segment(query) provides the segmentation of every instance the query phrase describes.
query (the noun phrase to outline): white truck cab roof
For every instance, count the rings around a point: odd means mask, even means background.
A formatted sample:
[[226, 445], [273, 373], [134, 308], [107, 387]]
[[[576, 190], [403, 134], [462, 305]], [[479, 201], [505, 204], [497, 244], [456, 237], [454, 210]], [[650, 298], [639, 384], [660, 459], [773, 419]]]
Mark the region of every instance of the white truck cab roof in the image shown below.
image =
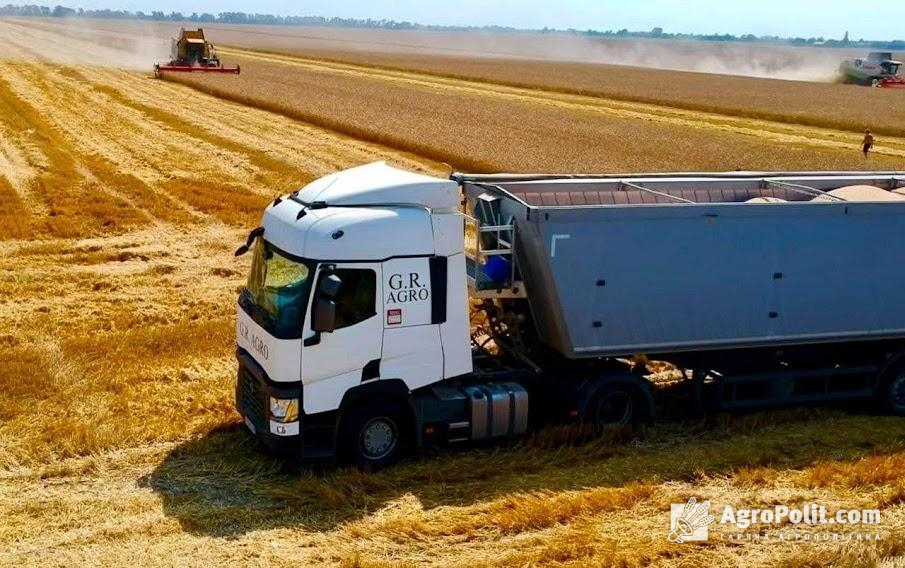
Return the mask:
[[304, 187], [297, 195], [305, 203], [325, 202], [329, 205], [345, 206], [358, 205], [365, 206], [403, 204], [420, 206], [430, 209], [448, 209], [457, 207], [461, 199], [458, 184], [451, 180], [438, 178], [394, 168], [382, 161], [369, 164], [337, 172], [312, 182]]
[[381, 163], [373, 163], [336, 173], [310, 183], [292, 196], [266, 208], [263, 221], [265, 239], [283, 252], [306, 259], [338, 261], [362, 260], [377, 261], [397, 256], [436, 254], [431, 215], [432, 210], [453, 210], [460, 202], [459, 186], [456, 182], [400, 170]]

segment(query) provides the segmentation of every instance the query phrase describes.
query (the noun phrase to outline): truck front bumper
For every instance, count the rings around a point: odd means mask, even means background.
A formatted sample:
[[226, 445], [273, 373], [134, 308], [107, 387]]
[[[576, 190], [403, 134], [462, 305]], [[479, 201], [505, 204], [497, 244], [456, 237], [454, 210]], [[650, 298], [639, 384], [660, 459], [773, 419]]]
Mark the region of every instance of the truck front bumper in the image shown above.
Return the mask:
[[282, 422], [272, 418], [270, 412], [270, 399], [297, 399], [300, 410], [302, 393], [301, 385], [287, 385], [271, 381], [262, 368], [244, 349], [238, 347], [236, 355], [238, 363], [238, 371], [235, 394], [236, 408], [242, 416], [246, 427], [266, 447], [275, 454], [285, 458], [296, 459], [302, 457], [301, 431], [303, 416], [299, 411], [298, 421]]
[[[235, 394], [236, 408], [243, 418], [246, 428], [272, 453], [284, 458], [294, 460], [328, 460], [334, 458], [337, 411], [306, 415], [303, 411], [303, 395], [301, 383], [293, 384], [278, 383], [271, 380], [250, 354], [242, 348], [237, 348], [238, 371]], [[272, 419], [270, 411], [270, 397], [277, 399], [298, 399], [298, 420], [290, 422], [282, 422]]]

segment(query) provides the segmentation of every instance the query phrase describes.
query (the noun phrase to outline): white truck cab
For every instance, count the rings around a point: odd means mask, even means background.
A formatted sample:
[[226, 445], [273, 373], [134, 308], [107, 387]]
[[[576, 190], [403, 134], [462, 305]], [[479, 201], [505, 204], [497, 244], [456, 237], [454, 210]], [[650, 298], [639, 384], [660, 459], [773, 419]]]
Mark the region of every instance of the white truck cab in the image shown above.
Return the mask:
[[[461, 200], [458, 183], [391, 168], [380, 162], [332, 174], [267, 207], [262, 224], [250, 237], [253, 259], [247, 287], [240, 296], [237, 323], [240, 378], [237, 390], [238, 405], [248, 427], [276, 446], [297, 446], [305, 416], [323, 417], [331, 425], [323, 435], [334, 436], [335, 414], [356, 388], [372, 396], [385, 389], [361, 390], [362, 386], [378, 382], [389, 391], [407, 392], [472, 371], [462, 216], [458, 209]], [[331, 439], [322, 441], [325, 448], [334, 446]]]

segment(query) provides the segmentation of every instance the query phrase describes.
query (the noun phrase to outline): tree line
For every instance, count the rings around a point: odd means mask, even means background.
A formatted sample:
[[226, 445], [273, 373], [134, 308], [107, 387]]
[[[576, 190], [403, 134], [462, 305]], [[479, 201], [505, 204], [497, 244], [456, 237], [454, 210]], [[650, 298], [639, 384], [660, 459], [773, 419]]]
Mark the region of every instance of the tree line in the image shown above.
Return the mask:
[[[103, 9], [94, 10], [76, 9], [58, 5], [54, 7], [35, 5], [16, 5], [8, 4], [0, 7], [0, 16], [64, 18], [69, 17], [103, 19], [118, 19], [184, 22], [237, 24], [318, 26], [323, 27], [343, 27], [401, 29], [448, 30], [462, 31], [479, 28], [467, 26], [444, 26], [426, 25], [403, 21], [311, 16], [283, 16], [268, 14], [251, 14], [242, 12], [198, 13], [185, 14], [180, 12], [165, 13], [159, 10], [151, 12]], [[507, 31], [518, 31], [514, 28], [487, 26], [479, 29]]]
[[758, 42], [781, 43], [799, 46], [842, 47], [856, 47], [905, 51], [905, 40], [880, 41], [859, 39], [850, 41], [848, 31], [842, 39], [827, 39], [823, 37], [791, 37], [721, 34], [690, 34], [665, 32], [660, 26], [648, 31], [631, 31], [627, 29], [601, 31], [590, 29], [585, 30], [544, 28], [540, 30], [525, 30], [502, 26], [462, 26], [428, 25], [403, 21], [311, 16], [284, 16], [268, 14], [251, 14], [242, 12], [200, 13], [184, 14], [180, 12], [165, 13], [161, 11], [150, 12], [102, 9], [96, 10], [75, 9], [58, 5], [54, 7], [35, 5], [8, 5], [0, 7], [0, 16], [21, 16], [59, 18], [67, 17], [209, 23], [335, 27], [370, 28], [405, 30], [451, 31], [474, 31], [565, 33], [595, 37], [689, 40], [732, 42]]
[[[821, 37], [785, 37], [766, 35], [759, 36], [752, 34], [737, 35], [727, 34], [690, 34], [665, 32], [663, 28], [657, 27], [649, 31], [630, 31], [626, 29], [602, 31], [588, 29], [582, 32], [577, 30], [568, 30], [569, 32], [580, 33], [591, 36], [660, 39], [736, 42], [759, 42], [784, 43], [796, 46], [841, 47], [860, 47], [898, 51], [905, 50], [905, 40], [869, 40], [863, 39], [851, 40], [847, 31], [841, 39], [837, 39]], [[543, 31], [556, 31], [545, 28]]]

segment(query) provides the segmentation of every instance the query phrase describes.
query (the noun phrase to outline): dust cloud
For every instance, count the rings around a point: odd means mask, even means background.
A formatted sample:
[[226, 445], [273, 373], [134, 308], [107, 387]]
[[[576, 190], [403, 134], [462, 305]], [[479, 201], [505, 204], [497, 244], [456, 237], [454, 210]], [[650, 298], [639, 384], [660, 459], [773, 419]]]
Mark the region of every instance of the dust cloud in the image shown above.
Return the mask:
[[804, 81], [833, 81], [841, 60], [862, 53], [857, 50], [816, 47], [796, 47], [784, 44], [625, 38], [607, 38], [565, 33], [470, 31], [456, 32], [401, 30], [287, 27], [283, 26], [223, 26], [215, 28], [230, 45], [296, 52], [326, 49], [459, 57], [504, 58], [621, 65], [643, 68], [686, 71]]
[[767, 78], [810, 81], [832, 81], [835, 76], [839, 63], [845, 56], [839, 50], [773, 45], [716, 42], [660, 40], [630, 41], [588, 42], [587, 49], [583, 50], [592, 62], [664, 69]]
[[47, 21], [30, 18], [5, 18], [0, 21], [0, 36], [8, 47], [0, 57], [4, 59], [33, 60], [70, 65], [88, 65], [107, 66], [133, 70], [150, 70], [155, 62], [168, 61], [171, 41], [158, 27], [131, 21], [120, 30], [110, 30], [108, 21], [105, 26], [87, 19], [58, 19]]
[[803, 81], [832, 82], [835, 78], [839, 64], [843, 59], [862, 54], [856, 50], [814, 47], [796, 47], [783, 44], [670, 40], [596, 38], [569, 34], [512, 34], [511, 38], [503, 34], [482, 33], [475, 37], [467, 50], [477, 55], [490, 56], [496, 55], [569, 62], [608, 64], [643, 68], [684, 71]]

